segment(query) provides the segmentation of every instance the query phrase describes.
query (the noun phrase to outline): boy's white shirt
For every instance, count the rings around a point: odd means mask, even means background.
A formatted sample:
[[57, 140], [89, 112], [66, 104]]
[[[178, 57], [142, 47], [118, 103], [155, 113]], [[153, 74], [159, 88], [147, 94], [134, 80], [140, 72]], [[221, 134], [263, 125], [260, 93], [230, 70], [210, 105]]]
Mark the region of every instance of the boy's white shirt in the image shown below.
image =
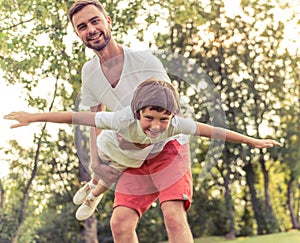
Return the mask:
[[[95, 118], [95, 124], [100, 129], [104, 129], [97, 138], [97, 144], [99, 155], [102, 159], [106, 160], [113, 161], [125, 167], [132, 167], [136, 168], [141, 166], [141, 165], [150, 153], [156, 153], [160, 152], [168, 141], [168, 138], [177, 135], [182, 134], [191, 135], [195, 134], [197, 127], [197, 123], [191, 119], [175, 116], [171, 120], [169, 128], [158, 137], [156, 138], [151, 138], [146, 135], [142, 129], [139, 120], [135, 119], [130, 107], [128, 106], [119, 111], [113, 112], [97, 112]], [[152, 144], [144, 149], [136, 148], [137, 149], [124, 150], [119, 147], [117, 136], [119, 134], [125, 141], [142, 144]]]

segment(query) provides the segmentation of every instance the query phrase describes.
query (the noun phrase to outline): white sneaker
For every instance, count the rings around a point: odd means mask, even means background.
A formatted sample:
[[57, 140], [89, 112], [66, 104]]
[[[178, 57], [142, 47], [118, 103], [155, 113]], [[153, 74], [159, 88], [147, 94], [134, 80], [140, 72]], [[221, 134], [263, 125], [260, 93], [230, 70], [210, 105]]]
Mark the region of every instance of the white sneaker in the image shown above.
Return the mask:
[[96, 187], [97, 186], [93, 185], [92, 181], [88, 181], [90, 182], [83, 182], [81, 183], [85, 185], [79, 189], [76, 193], [73, 198], [73, 203], [76, 205], [81, 205], [86, 199], [88, 195], [94, 187]]
[[75, 217], [80, 221], [85, 220], [92, 216], [99, 203], [103, 196], [103, 194], [102, 194], [98, 196], [94, 196], [91, 191], [87, 197], [84, 203], [77, 209]]

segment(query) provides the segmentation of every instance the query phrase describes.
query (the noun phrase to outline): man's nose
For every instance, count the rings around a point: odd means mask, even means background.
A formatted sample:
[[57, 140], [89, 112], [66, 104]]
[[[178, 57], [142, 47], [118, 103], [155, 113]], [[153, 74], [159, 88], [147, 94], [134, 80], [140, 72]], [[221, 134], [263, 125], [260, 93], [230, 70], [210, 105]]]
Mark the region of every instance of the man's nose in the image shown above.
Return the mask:
[[94, 33], [96, 30], [95, 26], [91, 24], [89, 24], [88, 27], [88, 33]]

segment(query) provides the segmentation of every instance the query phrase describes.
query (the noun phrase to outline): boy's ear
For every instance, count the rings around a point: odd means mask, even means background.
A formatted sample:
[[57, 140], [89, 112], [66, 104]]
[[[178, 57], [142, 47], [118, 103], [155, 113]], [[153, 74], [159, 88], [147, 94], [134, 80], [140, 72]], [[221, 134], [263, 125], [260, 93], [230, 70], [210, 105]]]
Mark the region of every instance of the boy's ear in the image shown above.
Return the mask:
[[141, 110], [137, 111], [136, 111], [135, 115], [134, 113], [135, 119], [140, 120], [140, 114]]

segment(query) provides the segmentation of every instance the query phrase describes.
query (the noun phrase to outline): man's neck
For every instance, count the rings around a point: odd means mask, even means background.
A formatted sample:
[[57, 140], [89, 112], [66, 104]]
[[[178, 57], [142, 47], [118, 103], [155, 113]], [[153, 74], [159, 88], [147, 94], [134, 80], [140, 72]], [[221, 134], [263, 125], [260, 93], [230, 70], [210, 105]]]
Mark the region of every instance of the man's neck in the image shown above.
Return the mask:
[[103, 50], [99, 52], [95, 52], [98, 57], [99, 57], [101, 65], [109, 60], [113, 59], [119, 56], [123, 55], [123, 47], [115, 42], [112, 38], [109, 43]]
[[103, 73], [113, 89], [116, 87], [121, 77], [122, 72], [124, 63], [124, 55], [122, 46], [118, 44], [112, 39], [109, 44], [104, 48], [102, 52], [98, 52], [96, 53], [100, 61], [101, 68]]

